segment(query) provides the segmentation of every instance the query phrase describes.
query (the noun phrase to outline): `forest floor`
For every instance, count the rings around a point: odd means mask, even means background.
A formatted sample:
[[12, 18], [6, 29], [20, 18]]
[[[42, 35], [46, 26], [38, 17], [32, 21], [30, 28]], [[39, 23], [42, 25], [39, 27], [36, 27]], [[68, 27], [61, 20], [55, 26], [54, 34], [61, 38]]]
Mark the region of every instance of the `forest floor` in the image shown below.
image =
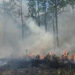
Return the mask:
[[73, 69], [68, 69], [70, 70], [66, 69], [48, 69], [38, 68], [32, 67], [34, 68], [28, 68], [22, 69], [8, 70], [0, 70], [0, 75], [75, 75], [75, 70]]

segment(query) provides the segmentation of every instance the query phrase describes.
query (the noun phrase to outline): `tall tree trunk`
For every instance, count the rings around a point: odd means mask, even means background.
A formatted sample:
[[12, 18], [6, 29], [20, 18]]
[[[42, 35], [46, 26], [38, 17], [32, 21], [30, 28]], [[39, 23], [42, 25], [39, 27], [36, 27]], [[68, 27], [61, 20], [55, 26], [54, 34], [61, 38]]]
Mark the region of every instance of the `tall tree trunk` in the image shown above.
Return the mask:
[[55, 23], [55, 14], [53, 9], [53, 15], [51, 16], [53, 17], [52, 20], [53, 25], [52, 23], [53, 27], [53, 31], [54, 41], [53, 40], [54, 47], [54, 51], [55, 49], [55, 45], [56, 47], [55, 41], [56, 43], [55, 31], [55, 26], [56, 28]]
[[39, 4], [39, 0], [37, 1], [38, 9], [38, 24], [40, 27], [40, 19], [39, 10], [40, 12]]
[[22, 4], [22, 0], [21, 1], [21, 16], [22, 28], [22, 40], [24, 37], [24, 26], [23, 15]]
[[72, 5], [72, 11], [74, 17], [74, 5]]
[[57, 7], [57, 0], [55, 0], [55, 19], [56, 31], [55, 30], [56, 34], [56, 38], [57, 48], [59, 46], [59, 42], [58, 33], [58, 18]]
[[37, 19], [37, 12], [36, 7], [37, 9], [37, 2], [35, 0], [35, 19]]
[[47, 17], [46, 6], [46, 0], [45, 2], [45, 29], [47, 32]]

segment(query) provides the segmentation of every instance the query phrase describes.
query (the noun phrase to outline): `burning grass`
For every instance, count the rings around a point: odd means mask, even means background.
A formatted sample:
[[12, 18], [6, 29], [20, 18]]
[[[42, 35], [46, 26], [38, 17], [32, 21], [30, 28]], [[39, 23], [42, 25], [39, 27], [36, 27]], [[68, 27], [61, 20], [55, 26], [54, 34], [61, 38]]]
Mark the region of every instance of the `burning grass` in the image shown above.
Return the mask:
[[57, 57], [59, 56], [57, 56], [52, 52], [48, 53], [45, 57], [45, 55], [41, 55], [33, 56], [32, 53], [29, 57], [31, 58], [31, 62], [30, 60], [31, 63], [27, 64], [31, 66], [29, 67], [20, 68], [22, 67], [14, 69], [9, 69], [1, 70], [0, 68], [0, 75], [75, 75], [75, 55], [71, 55], [70, 57], [69, 52], [65, 51], [64, 52], [61, 56]]

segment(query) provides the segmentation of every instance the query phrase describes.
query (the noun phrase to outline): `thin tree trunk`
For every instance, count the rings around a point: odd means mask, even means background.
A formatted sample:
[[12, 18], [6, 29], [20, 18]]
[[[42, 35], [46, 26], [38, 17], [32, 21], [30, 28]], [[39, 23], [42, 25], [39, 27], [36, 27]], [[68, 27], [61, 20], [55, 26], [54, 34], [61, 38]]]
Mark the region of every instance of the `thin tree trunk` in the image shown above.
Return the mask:
[[40, 19], [39, 10], [40, 12], [39, 5], [39, 0], [37, 1], [38, 7], [38, 24], [40, 27]]
[[22, 0], [21, 1], [21, 16], [22, 28], [22, 40], [24, 37], [24, 26], [23, 15], [22, 4]]
[[59, 46], [59, 42], [58, 33], [58, 18], [57, 7], [57, 0], [55, 0], [55, 18], [56, 30], [56, 36], [57, 48]]
[[55, 40], [56, 42], [55, 31], [55, 21], [54, 17], [55, 19], [54, 14], [54, 10], [53, 13], [53, 32], [54, 40], [53, 45], [54, 43], [54, 51], [55, 49], [55, 45], [56, 47]]
[[46, 1], [45, 3], [45, 29], [47, 32], [47, 18], [46, 7]]
[[74, 5], [72, 5], [72, 11], [74, 17]]

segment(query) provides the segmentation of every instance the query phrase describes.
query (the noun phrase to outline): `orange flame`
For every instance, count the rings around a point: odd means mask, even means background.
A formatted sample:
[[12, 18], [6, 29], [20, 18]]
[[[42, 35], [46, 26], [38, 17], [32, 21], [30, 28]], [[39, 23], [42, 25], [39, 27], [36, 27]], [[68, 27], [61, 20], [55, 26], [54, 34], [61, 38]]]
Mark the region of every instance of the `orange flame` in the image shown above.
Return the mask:
[[54, 53], [52, 52], [49, 53], [50, 56], [54, 56]]
[[44, 59], [45, 56], [44, 55], [40, 55], [40, 59]]
[[75, 53], [73, 56], [73, 61], [75, 61]]
[[71, 55], [72, 56], [68, 56], [69, 61], [70, 60], [73, 60], [73, 56]]
[[64, 57], [67, 57], [68, 55], [68, 53], [65, 49], [64, 53]]
[[30, 52], [29, 57], [32, 58], [33, 58], [33, 56]]

